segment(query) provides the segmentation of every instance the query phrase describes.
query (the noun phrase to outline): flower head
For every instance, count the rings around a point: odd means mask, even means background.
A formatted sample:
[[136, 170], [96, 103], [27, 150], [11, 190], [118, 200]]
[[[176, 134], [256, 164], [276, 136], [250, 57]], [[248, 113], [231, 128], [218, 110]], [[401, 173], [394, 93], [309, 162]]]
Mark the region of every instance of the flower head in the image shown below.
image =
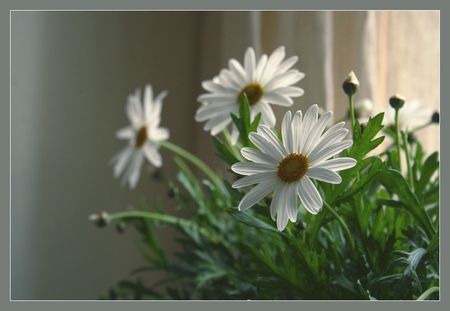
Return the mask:
[[159, 126], [161, 117], [162, 101], [167, 94], [166, 90], [162, 92], [154, 99], [152, 85], [147, 85], [144, 92], [143, 105], [141, 102], [141, 96], [139, 88], [134, 94], [129, 95], [126, 109], [126, 113], [131, 125], [121, 129], [116, 132], [116, 138], [128, 140], [128, 145], [119, 152], [111, 161], [114, 166], [114, 177], [119, 177], [127, 166], [127, 168], [122, 178], [122, 186], [128, 181], [130, 188], [135, 188], [140, 176], [141, 171], [145, 158], [155, 167], [161, 167], [162, 163], [162, 159], [158, 150], [159, 148], [158, 141], [163, 141], [169, 139], [169, 130]]
[[231, 167], [234, 172], [241, 175], [248, 175], [233, 183], [232, 188], [240, 188], [258, 184], [243, 197], [238, 206], [238, 210], [246, 210], [274, 191], [274, 196], [270, 204], [270, 212], [273, 220], [277, 214], [277, 228], [281, 231], [285, 229], [288, 221], [295, 222], [297, 218], [298, 204], [298, 196], [306, 210], [313, 214], [317, 214], [322, 206], [322, 199], [311, 178], [334, 184], [340, 183], [342, 180], [337, 171], [353, 167], [357, 162], [352, 158], [330, 158], [336, 154], [352, 145], [352, 140], [341, 141], [349, 131], [343, 127], [344, 121], [331, 127], [324, 134], [323, 132], [332, 115], [331, 111], [327, 112], [318, 118], [318, 105], [312, 105], [302, 118], [302, 111], [297, 111], [292, 118], [290, 110], [284, 115], [281, 128], [283, 140], [282, 143], [267, 125], [260, 125], [256, 131], [249, 134], [249, 138], [260, 150], [256, 150], [248, 147], [242, 148], [241, 152], [244, 158], [253, 162], [238, 162]]
[[[292, 85], [304, 77], [303, 73], [291, 68], [296, 63], [298, 58], [294, 56], [284, 60], [285, 54], [285, 47], [279, 47], [269, 57], [263, 54], [257, 63], [254, 49], [250, 47], [246, 50], [243, 67], [236, 59], [229, 60], [229, 68], [222, 70], [219, 75], [202, 83], [203, 88], [209, 92], [199, 96], [197, 100], [203, 104], [196, 112], [195, 121], [200, 122], [207, 121], [204, 126], [204, 131], [210, 131], [212, 135], [217, 135], [232, 122], [230, 112], [238, 116], [239, 104], [244, 93], [246, 94], [250, 105], [251, 120], [261, 112], [261, 119], [260, 124], [265, 124], [272, 128], [275, 124], [276, 120], [270, 104], [285, 106], [291, 106], [293, 102], [292, 97], [302, 96], [304, 92], [301, 88]], [[232, 135], [234, 143], [238, 137], [238, 130], [233, 126]]]
[[[401, 130], [404, 131], [408, 130], [410, 131], [420, 127], [428, 123], [431, 119], [433, 114], [433, 110], [428, 107], [423, 105], [420, 101], [416, 100], [409, 101], [405, 101], [403, 106], [399, 110], [399, 125]], [[395, 126], [395, 108], [389, 108], [385, 113], [383, 124], [388, 127], [392, 127]]]

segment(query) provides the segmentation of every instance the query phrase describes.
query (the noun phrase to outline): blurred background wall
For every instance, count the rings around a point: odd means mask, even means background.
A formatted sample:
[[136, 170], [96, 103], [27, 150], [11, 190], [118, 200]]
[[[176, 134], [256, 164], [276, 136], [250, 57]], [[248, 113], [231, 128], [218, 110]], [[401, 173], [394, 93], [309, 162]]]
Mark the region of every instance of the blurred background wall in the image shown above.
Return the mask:
[[[348, 105], [340, 85], [352, 69], [361, 81], [360, 98], [369, 97], [377, 107], [385, 107], [390, 96], [400, 92], [409, 99], [418, 99], [435, 110], [439, 110], [439, 11], [372, 11], [368, 12], [294, 11], [272, 12], [220, 11], [212, 12], [140, 11], [134, 12], [102, 11], [13, 11], [11, 16], [11, 296], [13, 300], [56, 299], [60, 300], [97, 299], [121, 279], [130, 277], [129, 271], [146, 263], [133, 242], [137, 237], [131, 230], [120, 235], [113, 226], [100, 229], [87, 220], [89, 215], [101, 210], [112, 212], [122, 211], [129, 205], [137, 206], [143, 199], [150, 207], [154, 198], [160, 194], [167, 210], [180, 215], [166, 195], [167, 190], [154, 180], [148, 171], [143, 173], [136, 189], [121, 188], [118, 180], [114, 180], [108, 162], [125, 144], [114, 137], [115, 131], [129, 123], [124, 112], [127, 95], [151, 82], [156, 95], [166, 89], [169, 94], [164, 101], [161, 125], [170, 128], [171, 141], [196, 154], [213, 167], [225, 168], [214, 152], [210, 136], [202, 130], [203, 124], [194, 123], [194, 114], [199, 105], [195, 98], [202, 93], [201, 81], [210, 79], [226, 66], [230, 57], [242, 62], [247, 46], [254, 46], [258, 55], [269, 54], [280, 45], [286, 46], [286, 56], [299, 55], [299, 61], [294, 67], [305, 73], [306, 77], [297, 84], [305, 90], [305, 95], [295, 99], [291, 110], [305, 109], [315, 103], [335, 111], [336, 120], [346, 115]], [[439, 150], [439, 131], [436, 125], [421, 132], [427, 151]], [[162, 149], [165, 173], [169, 178], [176, 173], [170, 153]], [[169, 249], [177, 249], [172, 240], [175, 234], [167, 229], [159, 229], [161, 241]], [[279, 121], [286, 109], [274, 107]], [[157, 279], [162, 276], [154, 272], [148, 278]]]

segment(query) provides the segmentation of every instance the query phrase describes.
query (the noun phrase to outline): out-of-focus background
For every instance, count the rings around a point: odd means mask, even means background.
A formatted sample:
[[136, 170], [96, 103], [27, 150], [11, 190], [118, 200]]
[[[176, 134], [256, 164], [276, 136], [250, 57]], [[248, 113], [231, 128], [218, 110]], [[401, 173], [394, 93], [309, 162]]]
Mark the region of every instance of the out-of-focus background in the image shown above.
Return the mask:
[[[271, 53], [280, 45], [286, 46], [286, 57], [297, 55], [300, 59], [293, 67], [305, 73], [305, 78], [296, 84], [305, 90], [304, 96], [295, 98], [291, 110], [306, 109], [315, 102], [325, 109], [335, 111], [335, 121], [347, 114], [347, 100], [340, 87], [350, 71], [355, 72], [361, 84], [356, 100], [368, 97], [379, 110], [386, 107], [390, 96], [400, 93], [409, 100], [416, 99], [435, 110], [439, 110], [440, 11], [215, 11], [12, 11], [11, 19], [11, 300], [84, 300], [97, 299], [119, 280], [130, 277], [130, 271], [146, 263], [133, 242], [137, 237], [132, 230], [120, 235], [113, 226], [100, 229], [87, 220], [89, 215], [98, 211], [117, 212], [143, 201], [150, 205], [159, 194], [169, 212], [180, 214], [166, 197], [166, 189], [152, 179], [148, 172], [143, 173], [136, 189], [121, 188], [119, 180], [113, 178], [112, 169], [107, 163], [125, 144], [113, 136], [116, 130], [129, 124], [124, 111], [127, 96], [148, 83], [152, 83], [155, 94], [167, 89], [169, 94], [164, 101], [161, 125], [170, 128], [171, 141], [194, 153], [216, 168], [226, 168], [215, 155], [210, 135], [202, 130], [203, 125], [194, 122], [194, 114], [199, 105], [196, 99], [202, 92], [201, 81], [210, 79], [226, 66], [230, 57], [242, 62], [246, 48], [253, 45], [258, 55]], [[439, 126], [433, 126], [418, 133], [428, 153], [439, 149]], [[175, 174], [171, 153], [162, 149], [165, 172], [169, 178]], [[169, 249], [175, 248], [172, 231], [160, 229], [161, 242]], [[274, 107], [278, 121], [287, 109]], [[157, 279], [162, 276], [153, 272], [148, 278]]]

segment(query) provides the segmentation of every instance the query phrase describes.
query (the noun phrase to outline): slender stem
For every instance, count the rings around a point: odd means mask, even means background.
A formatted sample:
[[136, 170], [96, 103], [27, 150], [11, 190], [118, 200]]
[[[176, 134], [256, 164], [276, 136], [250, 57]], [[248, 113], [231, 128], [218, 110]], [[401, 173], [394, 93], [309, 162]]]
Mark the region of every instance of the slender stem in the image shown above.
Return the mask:
[[414, 189], [414, 184], [413, 173], [411, 163], [411, 157], [408, 146], [407, 135], [403, 130], [402, 133], [401, 131], [402, 135], [404, 149], [407, 163], [407, 172], [410, 186], [413, 191]]
[[168, 215], [144, 211], [126, 211], [124, 212], [119, 212], [112, 214], [108, 214], [106, 221], [108, 223], [113, 222], [111, 221], [127, 218], [145, 218], [150, 220], [162, 222], [171, 225], [180, 225], [195, 229], [199, 231], [199, 232], [213, 241], [217, 243], [218, 239], [215, 234], [200, 226], [198, 224], [188, 220]]
[[324, 201], [323, 202], [324, 206], [329, 210], [341, 225], [350, 243], [352, 252], [355, 254], [355, 247], [353, 238], [345, 222], [344, 221], [334, 209]]
[[348, 95], [349, 100], [349, 104], [350, 108], [349, 107], [350, 114], [352, 137], [354, 136], [355, 117], [354, 108], [353, 95]]
[[222, 189], [221, 188], [221, 180], [217, 174], [207, 165], [201, 160], [199, 158], [180, 147], [168, 141], [162, 141], [158, 144], [186, 159], [195, 165], [207, 175], [215, 185], [218, 190]]
[[417, 298], [418, 301], [422, 301], [424, 300], [433, 293], [439, 291], [439, 287], [435, 286], [433, 287], [432, 287], [428, 289]]
[[401, 144], [400, 140], [401, 138], [400, 134], [399, 115], [399, 109], [395, 109], [395, 121], [396, 139], [396, 144], [397, 144], [399, 167], [400, 171], [402, 170], [401, 161]]

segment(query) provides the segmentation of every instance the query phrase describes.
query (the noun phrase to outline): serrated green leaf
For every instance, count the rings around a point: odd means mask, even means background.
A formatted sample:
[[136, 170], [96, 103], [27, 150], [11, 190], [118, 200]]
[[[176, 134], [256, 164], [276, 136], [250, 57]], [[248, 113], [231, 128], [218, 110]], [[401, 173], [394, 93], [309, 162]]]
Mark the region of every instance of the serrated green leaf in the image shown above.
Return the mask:
[[420, 177], [419, 181], [415, 184], [415, 191], [417, 195], [418, 195], [422, 194], [425, 188], [429, 182], [430, 182], [431, 178], [439, 168], [438, 152], [435, 152], [429, 156], [424, 163], [422, 169], [420, 173]]
[[235, 163], [239, 162], [239, 160], [227, 147], [220, 139], [215, 136], [212, 136], [213, 141], [214, 145], [217, 149], [216, 154], [217, 155], [229, 165], [231, 166]]

